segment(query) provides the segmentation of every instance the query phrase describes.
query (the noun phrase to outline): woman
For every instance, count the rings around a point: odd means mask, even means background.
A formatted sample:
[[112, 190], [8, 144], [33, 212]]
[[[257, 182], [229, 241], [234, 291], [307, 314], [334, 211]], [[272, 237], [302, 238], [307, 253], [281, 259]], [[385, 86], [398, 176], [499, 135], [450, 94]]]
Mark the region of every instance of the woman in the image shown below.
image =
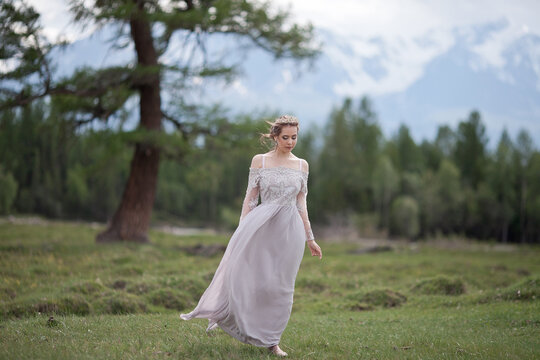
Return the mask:
[[[288, 355], [277, 345], [289, 319], [293, 302], [294, 284], [303, 254], [306, 240], [312, 255], [322, 259], [322, 251], [315, 241], [308, 217], [306, 202], [308, 170], [308, 162], [291, 154], [298, 137], [298, 121], [294, 116], [284, 115], [271, 124], [270, 132], [264, 136], [273, 140], [276, 146], [272, 151], [254, 156], [249, 171], [248, 185], [239, 224], [230, 241], [211, 283], [192, 313], [179, 315], [182, 319], [209, 318], [208, 332], [218, 326], [230, 335], [243, 342], [268, 349], [279, 357]], [[257, 205], [260, 194], [261, 204]]]

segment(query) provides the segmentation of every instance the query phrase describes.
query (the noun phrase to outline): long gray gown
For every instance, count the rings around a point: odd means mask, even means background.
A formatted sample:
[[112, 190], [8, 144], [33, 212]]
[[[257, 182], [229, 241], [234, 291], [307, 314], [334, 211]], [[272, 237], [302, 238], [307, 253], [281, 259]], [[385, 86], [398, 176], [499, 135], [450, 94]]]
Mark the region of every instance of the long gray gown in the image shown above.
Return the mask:
[[[305, 248], [305, 241], [313, 239], [307, 212], [306, 202], [308, 173], [302, 170], [302, 163], [299, 159], [297, 168], [282, 167], [264, 167], [263, 155], [263, 168], [250, 168], [248, 184], [241, 217], [239, 225], [232, 236], [222, 259], [209, 286], [192, 312], [180, 315], [181, 319], [204, 318], [209, 319], [208, 331], [218, 326], [235, 338], [246, 343], [262, 347], [277, 345], [289, 319], [292, 307], [295, 280]], [[260, 193], [261, 204], [257, 205]]]

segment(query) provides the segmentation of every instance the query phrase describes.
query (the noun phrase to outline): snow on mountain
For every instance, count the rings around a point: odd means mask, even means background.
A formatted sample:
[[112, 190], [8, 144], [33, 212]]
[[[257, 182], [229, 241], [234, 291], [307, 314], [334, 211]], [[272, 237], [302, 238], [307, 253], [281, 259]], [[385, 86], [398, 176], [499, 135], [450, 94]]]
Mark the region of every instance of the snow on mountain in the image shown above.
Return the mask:
[[[437, 127], [442, 124], [454, 126], [474, 109], [480, 111], [490, 139], [490, 145], [494, 147], [504, 127], [514, 136], [522, 128], [527, 129], [536, 143], [540, 144], [540, 24], [533, 21], [534, 8], [540, 11], [538, 3], [525, 0], [510, 4], [502, 1], [481, 1], [475, 4], [460, 0], [451, 6], [446, 2], [421, 2], [409, 0], [404, 4], [393, 0], [388, 2], [339, 0], [333, 5], [334, 13], [326, 10], [327, 3], [299, 0], [293, 3], [293, 10], [301, 21], [311, 20], [315, 24], [318, 36], [323, 42], [323, 52], [312, 68], [288, 60], [275, 62], [268, 54], [260, 50], [229, 57], [228, 61], [241, 63], [242, 75], [226, 86], [220, 82], [197, 79], [204, 90], [204, 97], [208, 103], [220, 102], [235, 112], [247, 112], [265, 109], [293, 113], [305, 123], [325, 124], [333, 106], [339, 106], [346, 96], [357, 98], [366, 94], [372, 99], [385, 135], [392, 136], [402, 122], [407, 124], [416, 140], [434, 138]], [[133, 58], [132, 47], [119, 52], [110, 51], [106, 40], [111, 38], [110, 30], [105, 29], [103, 33], [80, 39], [65, 50], [54, 53], [60, 74], [67, 74], [80, 65], [99, 66], [121, 63]], [[208, 40], [208, 49], [221, 56], [224, 49], [236, 42], [231, 36]], [[164, 58], [172, 62], [182, 50], [178, 41]]]

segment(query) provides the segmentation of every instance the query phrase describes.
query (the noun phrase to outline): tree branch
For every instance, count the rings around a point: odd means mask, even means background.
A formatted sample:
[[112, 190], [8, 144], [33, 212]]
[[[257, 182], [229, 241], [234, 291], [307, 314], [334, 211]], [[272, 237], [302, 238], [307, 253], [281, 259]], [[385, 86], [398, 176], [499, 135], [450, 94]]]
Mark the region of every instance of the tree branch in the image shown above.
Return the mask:
[[162, 117], [167, 120], [174, 124], [177, 128], [182, 134], [183, 139], [187, 139], [189, 134], [185, 128], [185, 124], [184, 124], [179, 120], [173, 117], [162, 110]]

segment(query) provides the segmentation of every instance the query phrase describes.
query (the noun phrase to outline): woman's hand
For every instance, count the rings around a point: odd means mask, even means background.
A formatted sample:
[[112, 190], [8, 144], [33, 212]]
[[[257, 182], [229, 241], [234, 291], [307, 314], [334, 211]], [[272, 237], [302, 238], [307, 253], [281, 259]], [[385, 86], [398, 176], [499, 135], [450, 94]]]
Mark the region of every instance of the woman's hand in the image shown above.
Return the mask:
[[313, 240], [308, 240], [310, 241], [307, 241], [309, 249], [310, 249], [312, 256], [318, 256], [320, 260], [321, 258], [322, 260], [322, 251], [319, 245]]

